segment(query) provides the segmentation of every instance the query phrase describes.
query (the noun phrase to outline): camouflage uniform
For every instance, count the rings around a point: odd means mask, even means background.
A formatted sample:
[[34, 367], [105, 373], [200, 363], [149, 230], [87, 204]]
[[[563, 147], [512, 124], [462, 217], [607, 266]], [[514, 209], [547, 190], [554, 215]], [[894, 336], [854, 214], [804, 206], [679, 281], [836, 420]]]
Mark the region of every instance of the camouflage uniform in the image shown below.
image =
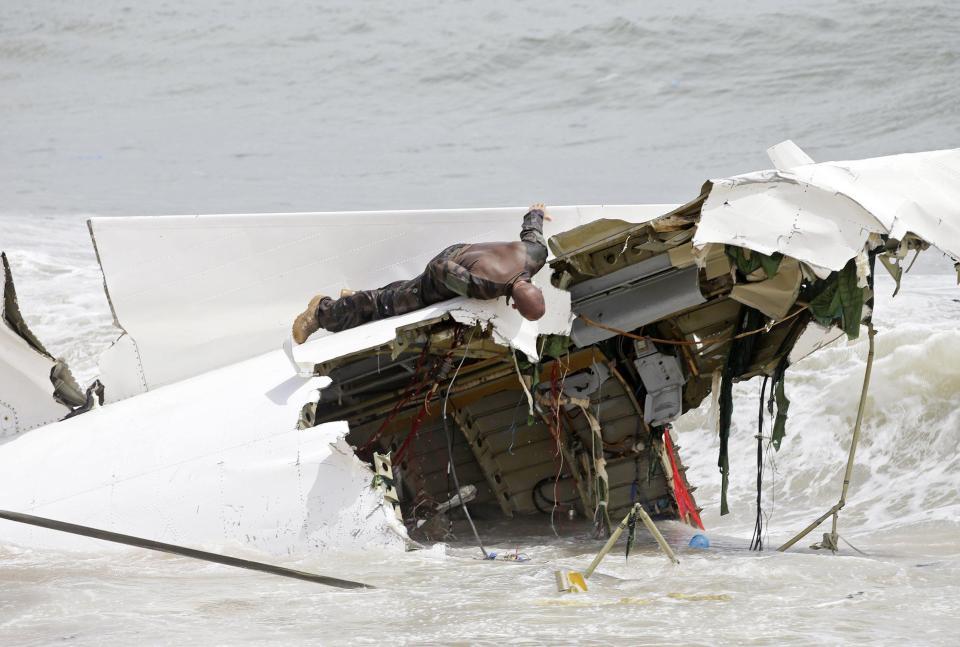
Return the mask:
[[530, 279], [546, 263], [547, 247], [542, 231], [544, 212], [539, 209], [532, 209], [524, 217], [520, 238], [525, 249], [522, 265], [509, 270], [514, 276], [504, 282], [496, 282], [470, 271], [476, 261], [469, 267], [459, 264], [458, 259], [470, 252], [472, 245], [460, 243], [448, 247], [430, 261], [422, 274], [410, 280], [394, 282], [377, 289], [360, 291], [337, 300], [325, 298], [318, 307], [318, 320], [322, 328], [335, 332], [355, 327], [367, 322], [406, 313], [459, 296], [487, 300], [510, 295], [515, 281]]

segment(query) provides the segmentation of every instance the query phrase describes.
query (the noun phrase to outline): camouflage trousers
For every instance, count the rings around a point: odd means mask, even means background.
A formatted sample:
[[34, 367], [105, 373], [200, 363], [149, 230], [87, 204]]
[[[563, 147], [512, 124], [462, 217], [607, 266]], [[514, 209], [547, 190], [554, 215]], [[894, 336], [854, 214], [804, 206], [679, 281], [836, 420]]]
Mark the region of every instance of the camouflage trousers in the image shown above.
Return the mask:
[[377, 289], [358, 291], [351, 295], [335, 300], [329, 298], [322, 301], [318, 308], [318, 320], [322, 328], [335, 332], [355, 327], [368, 322], [407, 313], [458, 296], [468, 296], [476, 298], [496, 298], [502, 290], [501, 286], [471, 275], [468, 270], [453, 260], [467, 244], [458, 244], [448, 247], [430, 261], [422, 274], [410, 280], [394, 282]]

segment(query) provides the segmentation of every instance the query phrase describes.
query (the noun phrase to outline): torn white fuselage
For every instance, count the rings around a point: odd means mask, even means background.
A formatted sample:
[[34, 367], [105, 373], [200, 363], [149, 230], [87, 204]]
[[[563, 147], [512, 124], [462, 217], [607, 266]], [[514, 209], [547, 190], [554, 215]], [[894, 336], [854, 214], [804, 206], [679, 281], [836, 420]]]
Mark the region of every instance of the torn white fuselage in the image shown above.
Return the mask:
[[[522, 209], [94, 219], [91, 225], [114, 314], [124, 334], [100, 362], [110, 404], [80, 417], [46, 426], [0, 447], [0, 507], [175, 543], [209, 546], [238, 543], [272, 553], [299, 553], [323, 547], [403, 546], [403, 529], [373, 483], [373, 473], [343, 440], [348, 424], [334, 411], [327, 423], [296, 425], [329, 380], [316, 377], [332, 362], [357, 371], [358, 393], [366, 399], [380, 375], [380, 355], [393, 360], [400, 387], [376, 403], [385, 419], [413, 368], [403, 341], [442, 319], [479, 327], [498, 349], [478, 348], [471, 353], [452, 409], [471, 444], [491, 429], [506, 438], [502, 445], [462, 447], [464, 454], [483, 468], [475, 480], [489, 479], [490, 501], [512, 514], [524, 512], [540, 475], [524, 473], [536, 460], [557, 454], [543, 420], [538, 440], [516, 454], [509, 418], [501, 425], [491, 397], [503, 397], [507, 413], [516, 410], [523, 377], [509, 348], [518, 349], [535, 365], [543, 335], [570, 333], [571, 311], [602, 319], [619, 307], [616, 328], [647, 329], [690, 345], [668, 349], [684, 382], [679, 404], [672, 384], [656, 393], [671, 394], [671, 413], [700, 403], [730, 350], [724, 342], [701, 344], [701, 339], [731, 339], [742, 305], [757, 308], [773, 323], [794, 307], [801, 269], [785, 266], [772, 301], [756, 284], [734, 281], [724, 245], [785, 254], [823, 278], [861, 254], [872, 233], [889, 238], [914, 234], [954, 255], [960, 250], [955, 205], [960, 203], [957, 151], [819, 165], [795, 151], [781, 151], [779, 170], [713, 181], [705, 195], [674, 213], [670, 205], [555, 208], [547, 235], [575, 231], [563, 261], [576, 280], [552, 286], [548, 267], [536, 279], [546, 293], [549, 317], [532, 325], [503, 302], [458, 299], [335, 334], [320, 334], [286, 355], [278, 349], [293, 316], [314, 293], [378, 286], [417, 274], [433, 254], [452, 242], [515, 239]], [[634, 437], [643, 413], [630, 377], [607, 380], [601, 397], [622, 407], [622, 422], [601, 419], [600, 440], [616, 445], [621, 455], [654, 449]], [[743, 376], [763, 373], [780, 360], [787, 341], [801, 354], [819, 346], [838, 330], [801, 326], [796, 318], [798, 342], [785, 326], [766, 329], [760, 353]], [[609, 357], [589, 348], [618, 335], [580, 327], [582, 369], [615, 360], [614, 352], [639, 352], [633, 340], [608, 346]], [[31, 545], [90, 545], [88, 541], [0, 522], [8, 540]], [[662, 313], [657, 285], [663, 271], [684, 280], [682, 299]], [[659, 255], [654, 275], [632, 274], [613, 285], [590, 283], [646, 261]], [[635, 465], [631, 457], [622, 474], [609, 465], [610, 485], [628, 484], [611, 495], [627, 501]], [[652, 238], [631, 238], [636, 226], [659, 216]], [[516, 474], [522, 485], [503, 492], [497, 474]], [[325, 404], [341, 403], [337, 384], [324, 393]], [[366, 438], [377, 435], [381, 419], [369, 418]], [[432, 435], [444, 439], [447, 430], [438, 423]], [[647, 368], [621, 357], [621, 367]], [[446, 466], [445, 448], [441, 448], [437, 465]], [[694, 247], [705, 248], [696, 267]], [[354, 406], [366, 416], [366, 400]]]
[[[307, 379], [291, 376], [288, 363], [279, 350], [40, 428], [3, 446], [0, 452], [0, 508], [13, 510], [176, 544], [211, 547], [243, 545], [270, 554], [300, 555], [317, 549], [370, 547], [403, 548], [405, 532], [379, 490], [372, 487], [373, 473], [342, 440], [348, 431], [346, 423], [333, 423], [306, 430], [295, 428], [300, 408], [316, 395], [319, 378]], [[3, 539], [20, 545], [90, 548], [97, 545], [91, 540], [3, 521]]]
[[[713, 181], [709, 195], [703, 205], [694, 245], [701, 248], [711, 243], [734, 245], [767, 254], [782, 253], [806, 264], [821, 278], [844, 267], [848, 261], [862, 252], [872, 233], [900, 242], [912, 235], [937, 247], [955, 260], [960, 258], [960, 219], [957, 206], [960, 202], [960, 148], [852, 161], [813, 163], [746, 174]], [[777, 161], [776, 146], [770, 154]], [[789, 159], [784, 164], [805, 160]]]

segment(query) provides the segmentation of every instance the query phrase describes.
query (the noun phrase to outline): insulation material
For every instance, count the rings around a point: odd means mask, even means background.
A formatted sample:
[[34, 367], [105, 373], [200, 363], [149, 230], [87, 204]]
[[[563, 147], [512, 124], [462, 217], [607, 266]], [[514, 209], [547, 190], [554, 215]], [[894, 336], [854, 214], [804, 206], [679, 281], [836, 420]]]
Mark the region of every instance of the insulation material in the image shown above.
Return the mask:
[[731, 272], [731, 265], [723, 245], [709, 245], [700, 253], [694, 249], [692, 241], [668, 250], [669, 259], [672, 266], [679, 268], [687, 267], [697, 264], [703, 267], [705, 279], [712, 280]]
[[799, 262], [789, 257], [784, 257], [780, 264], [776, 275], [771, 278], [756, 282], [739, 284], [734, 286], [730, 294], [732, 299], [761, 311], [766, 315], [776, 320], [782, 319], [788, 315], [798, 296], [802, 280], [802, 275]]
[[693, 244], [699, 248], [709, 243], [723, 243], [752, 249], [769, 255], [778, 252], [809, 264], [821, 278], [841, 269], [860, 252], [872, 231], [900, 240], [909, 232], [938, 247], [955, 259], [960, 258], [960, 148], [851, 161], [802, 165], [788, 170], [768, 170], [716, 180], [703, 206], [701, 219]]

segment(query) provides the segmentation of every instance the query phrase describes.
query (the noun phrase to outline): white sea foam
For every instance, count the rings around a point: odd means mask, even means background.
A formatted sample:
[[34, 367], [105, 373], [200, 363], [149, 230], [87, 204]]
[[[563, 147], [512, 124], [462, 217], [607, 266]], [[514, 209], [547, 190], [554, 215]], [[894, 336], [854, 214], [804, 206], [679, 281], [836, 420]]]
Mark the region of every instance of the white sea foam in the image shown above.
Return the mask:
[[[874, 371], [848, 504], [842, 516], [851, 534], [935, 521], [958, 524], [960, 500], [956, 485], [960, 476], [960, 333], [955, 326], [960, 304], [944, 296], [944, 289], [955, 288], [955, 278], [945, 274], [911, 276], [904, 282], [907, 293], [890, 300], [887, 280], [880, 282], [876, 321], [879, 330]], [[867, 346], [865, 333], [855, 342], [840, 341], [789, 368], [785, 390], [791, 401], [786, 437], [778, 453], [768, 452], [776, 467], [775, 475], [768, 469], [765, 496], [767, 511], [773, 513], [770, 531], [780, 539], [830, 507], [839, 497], [843, 471], [862, 386]], [[704, 434], [706, 408], [688, 414], [677, 425], [691, 480], [701, 487], [698, 498], [712, 527], [736, 534], [749, 534], [755, 509], [756, 467], [755, 450], [760, 380], [755, 380], [735, 387], [735, 412], [731, 433], [731, 518], [718, 517], [719, 478], [716, 463], [718, 441]], [[770, 419], [765, 415], [765, 434], [770, 434]]]

